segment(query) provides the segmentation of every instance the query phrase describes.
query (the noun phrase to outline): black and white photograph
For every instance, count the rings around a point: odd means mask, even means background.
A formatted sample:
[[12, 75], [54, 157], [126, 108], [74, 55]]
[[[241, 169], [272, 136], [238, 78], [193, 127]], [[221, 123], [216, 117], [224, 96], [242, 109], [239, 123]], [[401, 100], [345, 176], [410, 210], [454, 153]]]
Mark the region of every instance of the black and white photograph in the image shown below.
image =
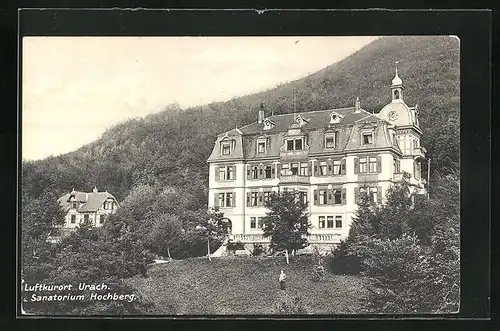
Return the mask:
[[20, 164], [20, 316], [248, 316], [398, 314], [457, 314], [461, 306], [460, 239], [460, 38], [454, 35], [332, 36], [27, 36], [19, 40], [22, 51], [22, 160]]

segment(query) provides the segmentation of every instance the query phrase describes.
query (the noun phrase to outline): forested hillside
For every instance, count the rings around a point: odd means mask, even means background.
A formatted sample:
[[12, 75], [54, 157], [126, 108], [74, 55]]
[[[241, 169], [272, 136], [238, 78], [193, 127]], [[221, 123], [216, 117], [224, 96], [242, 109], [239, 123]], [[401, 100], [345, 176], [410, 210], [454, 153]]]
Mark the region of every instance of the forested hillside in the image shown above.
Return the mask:
[[444, 173], [457, 166], [459, 161], [459, 115], [460, 111], [459, 60], [459, 41], [455, 38], [445, 36], [441, 37], [386, 37], [377, 40], [345, 59], [306, 77], [260, 93], [236, 98], [230, 101], [183, 109], [169, 105], [164, 110], [141, 119], [129, 120], [110, 129], [94, 142], [70, 153], [37, 161], [23, 162], [22, 177], [22, 188], [24, 197], [37, 197], [44, 191], [50, 191], [60, 196], [73, 188], [87, 192], [96, 185], [100, 189], [113, 193], [119, 200], [123, 200], [135, 186], [146, 185], [176, 193], [185, 208], [196, 210], [206, 203], [208, 168], [206, 161], [211, 151], [217, 134], [230, 129], [248, 124], [257, 119], [257, 109], [262, 102], [269, 113], [288, 113], [292, 111], [293, 89], [296, 88], [296, 105], [298, 112], [350, 106], [354, 104], [354, 100], [359, 95], [363, 109], [377, 113], [390, 100], [389, 85], [394, 75], [394, 61], [399, 60], [399, 73], [405, 85], [405, 102], [411, 106], [418, 102], [421, 117], [420, 124], [424, 133], [422, 145], [427, 148], [434, 170]]

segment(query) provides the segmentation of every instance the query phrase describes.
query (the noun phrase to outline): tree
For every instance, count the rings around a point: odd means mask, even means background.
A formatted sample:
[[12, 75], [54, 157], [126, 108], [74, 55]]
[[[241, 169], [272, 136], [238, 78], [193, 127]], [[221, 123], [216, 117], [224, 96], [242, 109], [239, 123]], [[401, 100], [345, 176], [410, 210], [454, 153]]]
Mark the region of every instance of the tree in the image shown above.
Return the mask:
[[182, 234], [182, 223], [176, 215], [167, 214], [163, 214], [158, 217], [154, 223], [150, 232], [148, 245], [153, 248], [153, 251], [163, 256], [164, 256], [165, 252], [170, 260], [172, 259], [171, 254], [171, 248], [180, 237]]
[[201, 230], [202, 234], [206, 239], [207, 243], [207, 255], [209, 260], [211, 261], [211, 250], [210, 245], [211, 241], [219, 240], [227, 234], [228, 228], [228, 223], [224, 221], [224, 213], [220, 212], [218, 207], [214, 207], [216, 208], [211, 208], [206, 212], [206, 216], [198, 226], [198, 229]]
[[287, 257], [287, 264], [289, 263], [288, 252], [290, 249], [295, 250], [305, 247], [307, 243], [308, 230], [310, 225], [306, 211], [308, 205], [302, 200], [299, 192], [286, 190], [278, 194], [274, 193], [271, 195], [269, 200], [265, 202], [265, 207], [269, 210], [263, 220], [263, 226], [264, 237], [270, 237], [271, 241], [270, 245], [272, 250], [280, 250], [284, 249]]

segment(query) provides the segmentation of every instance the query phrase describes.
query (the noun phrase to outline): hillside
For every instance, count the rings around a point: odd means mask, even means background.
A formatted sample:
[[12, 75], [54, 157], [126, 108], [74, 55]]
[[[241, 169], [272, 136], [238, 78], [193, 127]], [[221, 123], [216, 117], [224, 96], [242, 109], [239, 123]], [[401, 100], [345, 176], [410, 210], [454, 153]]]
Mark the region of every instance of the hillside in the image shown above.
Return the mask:
[[182, 110], [170, 105], [163, 111], [138, 120], [129, 120], [108, 130], [98, 140], [71, 153], [38, 161], [23, 163], [23, 194], [35, 198], [47, 189], [60, 195], [74, 187], [80, 190], [91, 190], [95, 185], [112, 193], [120, 200], [125, 198], [133, 187], [144, 184], [162, 188], [168, 187], [181, 196], [187, 196], [187, 207], [194, 209], [203, 207], [207, 190], [208, 172], [206, 160], [210, 153], [217, 134], [235, 127], [244, 125], [256, 120], [258, 106], [263, 103], [268, 111], [276, 114], [292, 112], [292, 90], [297, 89], [297, 110], [307, 111], [350, 106], [359, 95], [363, 109], [378, 112], [390, 99], [388, 86], [394, 75], [394, 61], [399, 60], [400, 75], [406, 85], [405, 100], [410, 106], [418, 102], [424, 136], [421, 144], [427, 148], [434, 169], [443, 172], [459, 162], [459, 115], [460, 111], [459, 66], [459, 42], [453, 37], [390, 37], [380, 38], [343, 60], [306, 77], [263, 92], [216, 103]]
[[[149, 278], [136, 278], [129, 281], [146, 299], [155, 303], [155, 314], [213, 315], [222, 314], [274, 314], [274, 302], [286, 296], [299, 296], [308, 313], [317, 314], [335, 314], [362, 313], [360, 301], [365, 295], [363, 278], [355, 276], [344, 276], [327, 273], [324, 280], [317, 283], [312, 280], [311, 273], [313, 262], [310, 257], [295, 257], [288, 266], [282, 258], [249, 258], [215, 259], [211, 262], [204, 258], [182, 260], [153, 266], [148, 273]], [[288, 275], [286, 291], [280, 291], [277, 278], [281, 269]]]

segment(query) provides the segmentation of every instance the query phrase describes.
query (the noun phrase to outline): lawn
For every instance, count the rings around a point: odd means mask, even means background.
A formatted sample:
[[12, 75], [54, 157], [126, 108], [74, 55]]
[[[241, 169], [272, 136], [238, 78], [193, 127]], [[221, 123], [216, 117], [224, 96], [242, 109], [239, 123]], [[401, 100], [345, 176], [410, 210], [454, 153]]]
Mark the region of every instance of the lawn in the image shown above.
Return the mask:
[[[311, 257], [297, 256], [292, 258], [290, 264], [286, 264], [284, 257], [262, 258], [249, 257], [231, 258], [214, 258], [211, 262], [204, 258], [180, 260], [152, 266], [148, 272], [149, 278], [135, 278], [128, 281], [146, 298], [155, 303], [155, 314], [213, 315], [220, 314], [274, 314], [274, 302], [285, 296], [299, 296], [308, 312], [314, 314], [338, 314], [361, 313], [360, 300], [366, 295], [363, 277], [327, 274], [321, 282], [314, 282], [311, 276], [313, 261]], [[286, 291], [279, 290], [278, 276], [281, 269], [288, 275]]]

